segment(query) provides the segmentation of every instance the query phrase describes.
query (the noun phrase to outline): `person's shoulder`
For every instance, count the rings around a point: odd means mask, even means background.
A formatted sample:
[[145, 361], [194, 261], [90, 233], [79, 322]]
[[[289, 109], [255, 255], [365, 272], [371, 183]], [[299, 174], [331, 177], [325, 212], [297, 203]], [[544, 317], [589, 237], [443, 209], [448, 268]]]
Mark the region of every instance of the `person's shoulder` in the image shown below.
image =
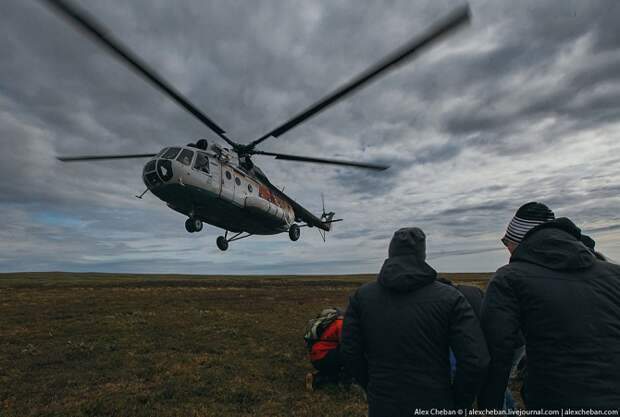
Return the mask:
[[367, 290], [365, 291], [379, 287], [379, 283], [375, 280], [362, 284], [359, 288], [359, 290]]
[[352, 292], [349, 297], [349, 304], [348, 309], [352, 308], [357, 309], [362, 309], [366, 306], [375, 298], [379, 291], [378, 286], [380, 285], [376, 282], [369, 282], [362, 285]]
[[440, 298], [444, 300], [455, 300], [464, 295], [454, 286], [452, 285], [447, 285], [439, 281], [435, 281], [426, 287], [430, 291], [435, 295]]
[[493, 276], [492, 277], [505, 275], [511, 272], [515, 269], [516, 265], [515, 263], [509, 263], [504, 265], [497, 269]]
[[451, 293], [455, 291], [458, 292], [456, 288], [456, 286], [444, 283], [439, 280], [436, 280], [429, 284], [429, 288], [431, 288], [438, 291], [442, 291], [447, 293]]
[[620, 277], [620, 264], [617, 264], [612, 262], [600, 260], [596, 259], [594, 264], [596, 268], [608, 274], [616, 275], [616, 276]]
[[[465, 306], [473, 307], [468, 297], [462, 289], [462, 285], [455, 286], [443, 284], [436, 282], [436, 291], [434, 294], [445, 306], [453, 311], [453, 312]], [[477, 291], [478, 288], [471, 286], [466, 286], [473, 291]]]
[[520, 274], [520, 265], [514, 262], [513, 263], [509, 263], [503, 266], [496, 270], [491, 279], [491, 281], [504, 280], [510, 280], [511, 278]]
[[529, 264], [514, 262], [512, 262], [499, 268], [491, 278], [486, 288], [485, 297], [489, 292], [502, 291], [500, 292], [512, 291], [529, 286], [532, 281], [532, 278], [536, 278], [540, 272], [538, 271], [532, 271]]
[[482, 291], [479, 286], [468, 284], [457, 284], [456, 287], [459, 291], [463, 292], [464, 291], [469, 291], [478, 292]]
[[460, 284], [458, 286], [457, 284], [457, 289], [462, 293], [467, 296], [468, 295], [474, 297], [482, 297], [484, 293], [482, 289], [479, 287], [474, 285]]
[[377, 290], [379, 286], [378, 282], [374, 281], [373, 281], [362, 284], [359, 288], [358, 286], [357, 290], [354, 293], [355, 296], [362, 296], [366, 294], [373, 293]]

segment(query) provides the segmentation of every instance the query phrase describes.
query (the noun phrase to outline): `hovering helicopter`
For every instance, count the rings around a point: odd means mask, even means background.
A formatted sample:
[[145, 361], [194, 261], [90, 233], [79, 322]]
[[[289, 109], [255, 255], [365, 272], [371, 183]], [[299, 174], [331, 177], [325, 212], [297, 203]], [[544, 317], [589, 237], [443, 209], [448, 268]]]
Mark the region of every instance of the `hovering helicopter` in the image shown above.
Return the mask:
[[388, 166], [370, 163], [320, 158], [263, 151], [256, 149], [257, 145], [272, 137], [278, 137], [390, 70], [408, 59], [443, 36], [469, 21], [469, 7], [465, 5], [453, 11], [437, 22], [420, 36], [414, 38], [363, 72], [279, 126], [248, 144], [237, 143], [226, 136], [225, 130], [208, 117], [91, 17], [64, 0], [43, 0], [47, 5], [71, 22], [204, 124], [231, 147], [227, 148], [205, 138], [183, 146], [176, 145], [165, 147], [159, 153], [111, 155], [90, 155], [58, 157], [63, 162], [139, 158], [151, 158], [143, 167], [143, 180], [147, 188], [138, 198], [149, 191], [163, 201], [172, 209], [186, 216], [185, 229], [191, 233], [201, 231], [205, 222], [225, 230], [225, 235], [217, 237], [216, 244], [221, 251], [227, 250], [230, 242], [254, 235], [270, 235], [288, 232], [290, 240], [297, 241], [300, 236], [300, 227], [316, 227], [324, 240], [334, 223], [343, 219], [334, 219], [335, 212], [326, 212], [323, 199], [323, 213], [316, 216], [271, 183], [266, 175], [250, 158], [254, 155], [272, 156], [279, 160], [327, 164], [375, 170], [386, 170]]

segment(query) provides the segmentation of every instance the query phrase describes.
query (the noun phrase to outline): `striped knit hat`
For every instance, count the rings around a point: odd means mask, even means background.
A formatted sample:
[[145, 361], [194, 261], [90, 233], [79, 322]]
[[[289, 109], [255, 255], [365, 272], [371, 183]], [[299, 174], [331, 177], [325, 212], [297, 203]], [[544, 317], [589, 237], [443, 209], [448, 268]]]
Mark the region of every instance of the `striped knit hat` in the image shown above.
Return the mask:
[[541, 224], [555, 219], [554, 213], [544, 204], [536, 202], [529, 202], [519, 208], [509, 224], [505, 235], [502, 241], [508, 241], [519, 244], [527, 233], [528, 231]]

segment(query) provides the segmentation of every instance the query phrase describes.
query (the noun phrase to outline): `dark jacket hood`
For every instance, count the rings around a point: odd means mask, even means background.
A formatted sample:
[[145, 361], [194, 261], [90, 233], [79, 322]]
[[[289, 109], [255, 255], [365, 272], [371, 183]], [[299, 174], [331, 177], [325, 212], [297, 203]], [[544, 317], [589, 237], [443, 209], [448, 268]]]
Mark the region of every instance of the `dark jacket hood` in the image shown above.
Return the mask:
[[398, 255], [386, 259], [378, 276], [377, 282], [382, 286], [398, 292], [410, 292], [434, 282], [437, 276], [437, 272], [429, 265], [425, 261], [420, 259], [413, 255]]
[[586, 247], [582, 241], [581, 231], [573, 222], [566, 218], [559, 218], [540, 225], [529, 231], [511, 256], [510, 262], [519, 261], [536, 264], [554, 270], [573, 270], [590, 268], [594, 263], [595, 258], [592, 252]]
[[390, 257], [405, 255], [414, 255], [421, 260], [425, 260], [426, 256], [426, 235], [420, 228], [414, 227], [406, 227], [398, 230], [394, 233], [389, 246], [388, 255]]

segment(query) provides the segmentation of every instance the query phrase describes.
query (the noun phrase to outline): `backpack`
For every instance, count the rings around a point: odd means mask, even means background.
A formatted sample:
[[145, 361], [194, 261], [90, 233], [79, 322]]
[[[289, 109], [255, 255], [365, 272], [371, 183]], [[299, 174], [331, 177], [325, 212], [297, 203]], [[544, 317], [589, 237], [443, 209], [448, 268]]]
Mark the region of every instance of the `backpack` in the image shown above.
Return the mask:
[[310, 350], [315, 343], [320, 340], [321, 335], [325, 330], [330, 325], [339, 317], [342, 315], [341, 310], [336, 307], [333, 307], [322, 310], [314, 319], [309, 320], [306, 329], [304, 336], [306, 347]]

